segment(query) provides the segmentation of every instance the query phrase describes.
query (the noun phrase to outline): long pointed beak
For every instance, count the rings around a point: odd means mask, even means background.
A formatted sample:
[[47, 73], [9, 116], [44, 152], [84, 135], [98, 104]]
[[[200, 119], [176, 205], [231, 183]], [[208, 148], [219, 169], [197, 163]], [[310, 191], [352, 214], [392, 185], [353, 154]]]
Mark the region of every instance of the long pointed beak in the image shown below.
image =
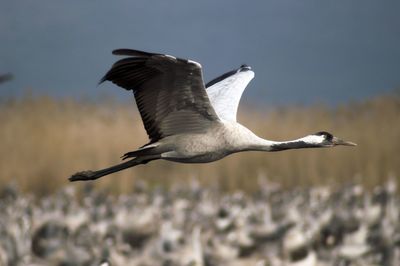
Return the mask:
[[335, 145], [351, 146], [357, 146], [357, 144], [353, 142], [347, 141], [345, 141], [336, 137], [334, 137], [332, 141], [334, 144]]

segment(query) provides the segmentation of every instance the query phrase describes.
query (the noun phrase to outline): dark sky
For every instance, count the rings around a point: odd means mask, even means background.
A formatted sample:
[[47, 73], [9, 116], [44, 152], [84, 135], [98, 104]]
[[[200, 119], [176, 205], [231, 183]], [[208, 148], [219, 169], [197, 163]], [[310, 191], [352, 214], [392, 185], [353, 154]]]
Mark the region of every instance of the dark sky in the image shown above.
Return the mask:
[[80, 0], [57, 1], [51, 0], [5, 0], [0, 5], [0, 74], [10, 72], [15, 76], [14, 80], [0, 85], [0, 97], [21, 96], [29, 89], [36, 94], [48, 94], [62, 97], [66, 96], [95, 98], [101, 95], [111, 95], [119, 99], [131, 98], [129, 93], [110, 84], [97, 86], [97, 82], [117, 58], [111, 55], [112, 50], [118, 48], [134, 48], [149, 51], [166, 53], [195, 60], [202, 64], [206, 81], [245, 63], [253, 67], [256, 75], [245, 94], [245, 102], [257, 101], [266, 105], [322, 103], [334, 104], [368, 97], [400, 87], [400, 1], [352, 0], [321, 1], [317, 0], [232, 1], [144, 0], [140, 1]]

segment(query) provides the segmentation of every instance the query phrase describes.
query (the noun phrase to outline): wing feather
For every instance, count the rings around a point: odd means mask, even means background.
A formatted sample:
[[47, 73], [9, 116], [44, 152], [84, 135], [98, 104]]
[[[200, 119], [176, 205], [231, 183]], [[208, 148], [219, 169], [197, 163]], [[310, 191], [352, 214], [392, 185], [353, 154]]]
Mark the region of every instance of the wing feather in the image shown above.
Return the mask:
[[[250, 70], [249, 66], [242, 66], [240, 69], [231, 71], [226, 73], [207, 83], [207, 93], [211, 103], [217, 114], [221, 119], [231, 121], [236, 121], [237, 117], [237, 111], [241, 97], [246, 87], [249, 83], [254, 77], [254, 72]], [[240, 71], [241, 69], [245, 69], [245, 71]]]
[[219, 119], [212, 106], [205, 90], [202, 74], [202, 70], [200, 64], [192, 61], [161, 54], [155, 54], [136, 50], [126, 49], [119, 49], [112, 52], [116, 55], [125, 55], [130, 56], [116, 62], [101, 80], [101, 82], [108, 80], [127, 90], [132, 90], [146, 130], [152, 142], [171, 135], [187, 133], [201, 133], [219, 121]]

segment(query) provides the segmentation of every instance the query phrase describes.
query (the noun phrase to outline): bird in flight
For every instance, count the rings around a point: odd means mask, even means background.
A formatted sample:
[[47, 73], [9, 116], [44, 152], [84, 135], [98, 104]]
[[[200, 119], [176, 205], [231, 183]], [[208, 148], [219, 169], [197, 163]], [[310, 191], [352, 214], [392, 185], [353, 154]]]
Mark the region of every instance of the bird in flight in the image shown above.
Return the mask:
[[11, 80], [13, 79], [13, 75], [9, 73], [5, 74], [0, 74], [0, 84]]
[[352, 142], [342, 140], [327, 132], [323, 131], [290, 141], [273, 141], [260, 138], [251, 131], [236, 121], [237, 110], [242, 93], [248, 84], [254, 77], [254, 73], [249, 66], [243, 65], [236, 69], [226, 73], [205, 84], [203, 78], [201, 65], [194, 61], [175, 57], [170, 55], [146, 52], [129, 49], [118, 49], [113, 51], [113, 55], [121, 55], [126, 57], [115, 63], [99, 82], [110, 81], [125, 89], [133, 92], [145, 129], [151, 141], [137, 150], [129, 152], [122, 156], [125, 162], [103, 169], [95, 171], [83, 171], [70, 176], [69, 181], [88, 180], [94, 180], [106, 175], [155, 160], [161, 159], [183, 163], [205, 163], [219, 160], [230, 154], [245, 151], [260, 151], [273, 152], [291, 149], [333, 147], [338, 145], [355, 146]]

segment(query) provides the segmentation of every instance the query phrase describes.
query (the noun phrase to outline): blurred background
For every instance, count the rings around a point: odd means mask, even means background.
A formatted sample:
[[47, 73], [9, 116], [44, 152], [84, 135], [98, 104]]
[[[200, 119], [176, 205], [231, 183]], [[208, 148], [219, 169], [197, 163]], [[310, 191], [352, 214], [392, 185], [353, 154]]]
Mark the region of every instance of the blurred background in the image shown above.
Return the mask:
[[359, 144], [357, 148], [341, 148], [326, 150], [289, 151], [275, 154], [255, 153], [236, 154], [219, 162], [203, 165], [180, 165], [172, 163], [154, 162], [102, 179], [97, 183], [117, 192], [126, 189], [138, 178], [165, 185], [173, 181], [195, 177], [204, 182], [228, 189], [254, 187], [257, 176], [264, 175], [288, 185], [319, 183], [333, 184], [352, 181], [375, 185], [391, 175], [398, 177], [400, 170], [398, 162], [400, 123], [399, 91], [400, 85], [400, 19], [398, 12], [400, 5], [398, 1], [341, 1], [333, 3], [322, 3], [318, 1], [237, 1], [223, 2], [208, 1], [192, 2], [175, 0], [171, 1], [79, 1], [57, 2], [46, 0], [34, 1], [4, 1], [0, 10], [0, 73], [2, 77], [0, 87], [1, 107], [0, 120], [0, 185], [14, 182], [25, 190], [41, 194], [46, 193], [66, 184], [67, 177], [78, 170], [101, 168], [118, 162], [121, 155], [145, 143], [147, 139], [131, 94], [109, 83], [97, 86], [97, 82], [117, 58], [110, 53], [114, 49], [124, 47], [171, 54], [201, 62], [207, 81], [244, 63], [251, 65], [257, 75], [243, 95], [239, 112], [239, 121], [263, 137], [275, 140], [289, 139], [324, 130]]
[[[400, 260], [400, 200], [397, 190], [400, 173], [400, 1], [352, 0], [323, 1], [315, 0], [222, 1], [150, 0], [87, 1], [19, 0], [0, 3], [0, 265], [208, 265], [307, 266], [338, 265], [397, 265]], [[148, 140], [132, 94], [109, 83], [98, 85], [100, 79], [117, 59], [110, 51], [119, 48], [129, 48], [169, 54], [201, 62], [206, 82], [245, 63], [255, 71], [255, 76], [242, 97], [238, 120], [261, 137], [273, 140], [295, 139], [319, 131], [328, 131], [341, 138], [357, 143], [357, 147], [297, 150], [274, 153], [251, 152], [235, 154], [211, 164], [181, 164], [157, 161], [120, 172], [93, 182], [68, 183], [68, 177], [77, 171], [103, 168], [120, 162], [120, 156], [145, 144]]]

